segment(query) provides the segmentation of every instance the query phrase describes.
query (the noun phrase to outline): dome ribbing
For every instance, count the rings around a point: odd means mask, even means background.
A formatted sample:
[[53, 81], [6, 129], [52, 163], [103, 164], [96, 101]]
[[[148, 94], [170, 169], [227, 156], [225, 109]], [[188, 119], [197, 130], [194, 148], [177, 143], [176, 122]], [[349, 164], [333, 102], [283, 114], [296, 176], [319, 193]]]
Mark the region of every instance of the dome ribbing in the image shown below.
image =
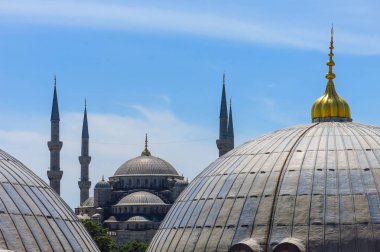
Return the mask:
[[225, 251], [253, 246], [251, 252], [257, 244], [264, 251], [277, 251], [282, 247], [290, 246], [309, 251], [376, 251], [380, 244], [380, 128], [371, 126], [353, 123], [324, 122], [302, 125], [276, 131], [257, 138], [238, 147], [216, 160], [200, 173], [184, 191], [170, 210], [151, 243], [148, 251]]
[[84, 227], [72, 211], [62, 199], [40, 178], [19, 161], [0, 149], [0, 240], [0, 250], [6, 249], [17, 251], [99, 251], [96, 245]]

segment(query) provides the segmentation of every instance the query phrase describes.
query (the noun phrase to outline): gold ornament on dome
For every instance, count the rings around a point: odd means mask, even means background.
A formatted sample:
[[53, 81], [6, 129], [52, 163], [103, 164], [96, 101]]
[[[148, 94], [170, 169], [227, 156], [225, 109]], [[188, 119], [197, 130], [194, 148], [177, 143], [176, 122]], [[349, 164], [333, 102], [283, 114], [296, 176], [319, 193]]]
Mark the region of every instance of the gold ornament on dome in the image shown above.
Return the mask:
[[315, 101], [312, 107], [311, 112], [313, 122], [326, 122], [330, 121], [347, 122], [352, 122], [350, 108], [347, 102], [341, 97], [337, 94], [333, 80], [335, 78], [335, 74], [333, 72], [333, 66], [335, 66], [335, 62], [333, 60], [334, 52], [333, 54], [334, 44], [333, 38], [334, 34], [333, 26], [331, 30], [331, 35], [329, 59], [327, 62], [327, 66], [329, 67], [329, 70], [325, 77], [328, 81], [325, 92], [322, 96]]

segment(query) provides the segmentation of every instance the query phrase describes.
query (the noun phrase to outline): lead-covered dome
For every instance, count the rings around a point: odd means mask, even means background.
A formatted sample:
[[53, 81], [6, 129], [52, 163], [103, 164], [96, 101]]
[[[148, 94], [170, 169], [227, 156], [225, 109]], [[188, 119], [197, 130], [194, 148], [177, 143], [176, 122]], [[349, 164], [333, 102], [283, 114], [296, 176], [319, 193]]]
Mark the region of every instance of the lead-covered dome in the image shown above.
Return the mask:
[[177, 172], [173, 166], [164, 160], [160, 158], [152, 156], [145, 156], [143, 155], [129, 160], [119, 167], [113, 176], [137, 175], [160, 175], [164, 176], [171, 175], [178, 176]]
[[143, 191], [139, 191], [127, 195], [122, 198], [117, 204], [116, 206], [125, 205], [148, 205], [157, 204], [162, 205], [166, 204], [161, 200], [161, 198], [149, 192]]
[[141, 154], [141, 156], [132, 159], [127, 161], [118, 168], [114, 175], [115, 176], [141, 175], [170, 176], [179, 176], [175, 168], [170, 164], [164, 160], [160, 158], [152, 156], [148, 148], [148, 139], [146, 134], [145, 141], [145, 148]]
[[380, 245], [380, 128], [371, 126], [348, 122], [325, 122], [302, 125], [276, 131], [245, 143], [216, 160], [195, 178], [179, 197], [165, 218], [149, 247], [149, 251], [239, 251], [257, 251], [257, 245], [264, 251], [306, 251], [372, 251], [377, 251]]
[[99, 251], [95, 243], [73, 212], [61, 198], [40, 178], [19, 161], [5, 152], [0, 150], [0, 250], [27, 251]]

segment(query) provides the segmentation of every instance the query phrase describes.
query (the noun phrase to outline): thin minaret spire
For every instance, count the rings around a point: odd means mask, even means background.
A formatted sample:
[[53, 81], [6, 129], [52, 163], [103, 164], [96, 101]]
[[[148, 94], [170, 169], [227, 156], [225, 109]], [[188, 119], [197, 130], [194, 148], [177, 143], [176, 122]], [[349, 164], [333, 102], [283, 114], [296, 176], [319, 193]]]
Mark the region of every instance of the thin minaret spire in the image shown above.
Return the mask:
[[89, 135], [88, 130], [87, 109], [87, 102], [85, 98], [85, 104], [83, 121], [82, 132], [81, 154], [81, 156], [79, 156], [79, 161], [81, 165], [81, 174], [80, 181], [78, 181], [78, 185], [80, 189], [80, 204], [82, 205], [84, 201], [86, 201], [89, 197], [89, 190], [91, 186], [91, 182], [89, 179], [89, 165], [91, 161], [91, 156], [89, 156]]
[[[217, 139], [216, 143], [219, 150], [219, 156], [221, 156], [233, 149], [234, 144], [233, 143], [233, 137], [231, 138], [229, 137], [229, 127], [226, 96], [225, 85], [226, 87], [225, 80], [226, 82], [225, 73], [223, 73], [223, 80], [222, 93], [220, 110], [219, 125], [219, 139]], [[230, 130], [232, 130], [230, 134], [234, 135], [233, 134], [233, 123], [231, 123], [232, 128]], [[230, 113], [232, 113], [231, 108], [230, 106]], [[232, 122], [232, 118], [231, 116], [231, 120]]]
[[51, 115], [51, 139], [48, 143], [48, 147], [50, 151], [50, 168], [47, 172], [47, 175], [50, 182], [50, 187], [58, 194], [60, 194], [60, 181], [64, 172], [60, 170], [60, 151], [63, 144], [60, 140], [59, 133], [60, 135], [60, 130], [59, 126], [60, 120], [59, 112], [58, 101], [56, 86], [56, 75], [54, 78], [54, 88], [53, 101]]
[[228, 131], [228, 138], [230, 141], [230, 143], [233, 150], [234, 147], [234, 129], [233, 124], [232, 107], [232, 98], [231, 96], [230, 101], [229, 114]]

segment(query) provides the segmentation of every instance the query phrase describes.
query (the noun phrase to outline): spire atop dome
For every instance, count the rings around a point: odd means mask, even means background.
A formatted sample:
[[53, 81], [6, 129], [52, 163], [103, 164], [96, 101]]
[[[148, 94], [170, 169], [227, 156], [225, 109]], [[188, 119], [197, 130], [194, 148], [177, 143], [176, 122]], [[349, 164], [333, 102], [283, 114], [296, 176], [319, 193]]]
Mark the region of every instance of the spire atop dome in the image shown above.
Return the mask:
[[334, 29], [332, 25], [331, 31], [330, 48], [329, 46], [330, 51], [329, 55], [329, 59], [327, 63], [328, 68], [329, 66], [329, 70], [328, 73], [326, 75], [326, 79], [331, 80], [333, 80], [335, 78], [335, 74], [333, 72], [333, 66], [335, 66], [335, 62], [333, 60], [334, 52], [333, 54], [334, 44]]
[[143, 152], [140, 154], [143, 156], [151, 156], [151, 154], [149, 150], [148, 149], [148, 139], [147, 134], [146, 132], [145, 141], [145, 148]]
[[326, 64], [328, 67], [328, 72], [325, 76], [328, 81], [326, 86], [325, 93], [319, 98], [315, 102], [312, 107], [311, 112], [312, 118], [312, 122], [351, 122], [352, 120], [349, 106], [346, 101], [337, 94], [333, 80], [336, 76], [333, 72], [333, 67], [335, 66], [335, 62], [333, 60], [334, 52], [333, 54], [334, 44], [334, 30], [332, 25], [331, 31], [330, 46], [329, 58]]

